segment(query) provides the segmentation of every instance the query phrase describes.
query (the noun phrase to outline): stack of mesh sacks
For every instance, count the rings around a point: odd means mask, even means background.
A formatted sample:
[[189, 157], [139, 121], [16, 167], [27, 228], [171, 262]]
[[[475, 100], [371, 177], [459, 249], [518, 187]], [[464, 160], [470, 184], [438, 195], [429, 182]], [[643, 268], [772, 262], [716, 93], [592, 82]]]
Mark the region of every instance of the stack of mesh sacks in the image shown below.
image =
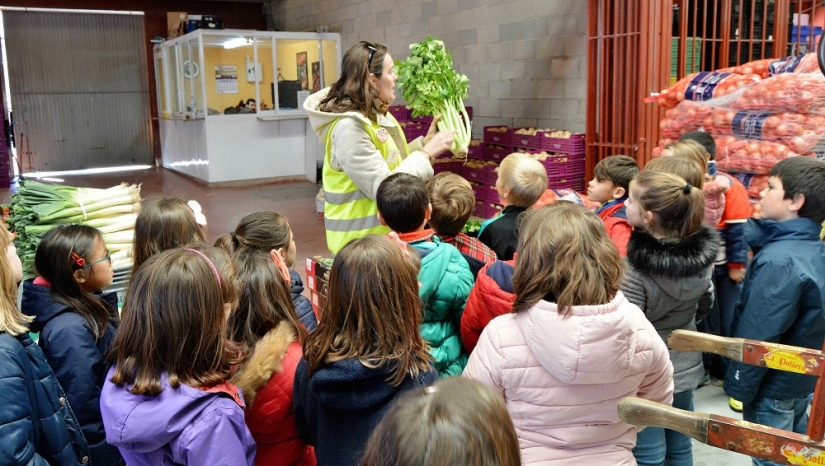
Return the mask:
[[745, 183], [751, 197], [757, 198], [767, 182], [767, 176], [774, 164], [788, 157], [801, 156], [825, 156], [825, 77], [820, 71], [815, 54], [811, 53], [803, 56], [761, 60], [712, 72], [692, 73], [650, 100], [669, 110], [660, 124], [664, 138], [652, 152], [657, 157], [664, 146], [677, 140], [681, 135], [691, 131], [702, 130], [712, 134], [717, 144], [716, 162], [719, 170], [734, 174]]

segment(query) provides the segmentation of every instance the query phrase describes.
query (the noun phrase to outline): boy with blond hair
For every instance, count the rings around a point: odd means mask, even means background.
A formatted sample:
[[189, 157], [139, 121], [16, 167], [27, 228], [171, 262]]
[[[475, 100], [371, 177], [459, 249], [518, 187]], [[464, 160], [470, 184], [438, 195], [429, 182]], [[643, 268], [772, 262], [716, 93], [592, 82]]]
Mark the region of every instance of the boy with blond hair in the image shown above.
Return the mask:
[[454, 173], [443, 172], [431, 179], [427, 185], [427, 189], [432, 208], [432, 212], [429, 223], [442, 242], [455, 246], [465, 257], [470, 264], [470, 259], [479, 262], [481, 266], [497, 261], [496, 253], [478, 239], [462, 233], [463, 228], [467, 222], [475, 206], [476, 199], [469, 181]]
[[[820, 238], [821, 223], [825, 220], [825, 162], [802, 156], [783, 159], [772, 168], [767, 186], [760, 194], [762, 209], [761, 220], [749, 219], [745, 228], [745, 237], [755, 254], [746, 273], [733, 327], [733, 337], [815, 349], [822, 348], [825, 337], [825, 244]], [[807, 375], [750, 365], [730, 360], [724, 381], [724, 390], [733, 398], [744, 403], [743, 420], [805, 435], [808, 422], [807, 412], [817, 379]], [[754, 465], [776, 464], [754, 458]]]
[[625, 211], [625, 202], [628, 196], [630, 183], [640, 172], [639, 167], [635, 159], [624, 155], [615, 155], [607, 157], [599, 162], [594, 169], [594, 178], [588, 183], [587, 196], [590, 201], [601, 203], [596, 213], [605, 225], [606, 231], [622, 257], [627, 256], [627, 245], [633, 228], [628, 221]]
[[517, 245], [518, 227], [521, 215], [539, 199], [548, 187], [548, 179], [545, 167], [537, 160], [528, 154], [522, 153], [512, 153], [503, 159], [498, 170], [498, 177], [495, 186], [500, 198], [506, 203], [501, 216], [486, 221], [482, 226], [478, 235], [479, 240], [491, 248], [500, 260], [509, 260], [513, 258]]

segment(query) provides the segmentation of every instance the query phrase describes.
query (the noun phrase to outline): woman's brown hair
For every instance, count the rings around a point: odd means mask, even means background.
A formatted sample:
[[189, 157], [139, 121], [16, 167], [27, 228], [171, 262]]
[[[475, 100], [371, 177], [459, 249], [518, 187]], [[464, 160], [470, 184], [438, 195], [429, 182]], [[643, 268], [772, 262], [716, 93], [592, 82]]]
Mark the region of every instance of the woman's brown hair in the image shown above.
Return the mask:
[[169, 249], [178, 248], [193, 242], [206, 242], [205, 235], [201, 227], [197, 223], [193, 211], [182, 198], [162, 197], [150, 198], [144, 202], [141, 211], [136, 219], [133, 250], [133, 260], [132, 277], [138, 269], [150, 256]]
[[467, 378], [454, 377], [440, 380], [432, 386], [411, 391], [391, 407], [373, 432], [367, 444], [362, 466], [418, 466], [423, 465], [434, 466], [472, 465], [477, 466], [520, 466], [520, 449], [515, 429], [503, 399], [486, 386]]
[[115, 367], [111, 381], [118, 386], [131, 384], [130, 393], [156, 397], [162, 390], [162, 376], [167, 375], [170, 386], [176, 388], [183, 384], [194, 387], [209, 387], [229, 379], [231, 366], [237, 362], [238, 348], [226, 339], [225, 285], [233, 278], [221, 264], [229, 264], [228, 254], [223, 250], [201, 246], [199, 253], [186, 249], [173, 249], [151, 256], [132, 278], [124, 306], [122, 323], [112, 343], [108, 357]]
[[649, 212], [654, 215], [647, 227], [649, 232], [667, 238], [685, 238], [699, 231], [704, 223], [704, 195], [700, 189], [687, 183], [683, 178], [670, 173], [644, 170], [631, 184], [631, 192], [632, 202], [636, 203], [642, 212]]
[[[217, 239], [214, 245], [225, 249], [233, 254], [244, 249], [267, 252], [284, 248], [288, 249], [290, 245], [290, 226], [286, 217], [275, 212], [266, 211], [252, 213], [245, 216], [239, 221], [232, 233], [222, 235]], [[287, 267], [293, 267], [292, 263], [286, 263]]]
[[322, 111], [334, 113], [342, 113], [350, 111], [360, 112], [372, 121], [376, 121], [376, 111], [385, 112], [388, 104], [380, 101], [377, 90], [371, 86], [367, 78], [371, 72], [378, 78], [382, 77], [384, 59], [388, 49], [384, 45], [361, 41], [346, 52], [343, 57], [342, 61], [340, 78], [331, 87], [328, 94], [320, 102], [319, 107]]
[[244, 354], [254, 347], [257, 341], [282, 322], [286, 321], [301, 341], [307, 334], [306, 330], [297, 319], [289, 290], [276, 265], [267, 252], [248, 249], [243, 249], [233, 256], [235, 275], [238, 286], [238, 304], [230, 316], [228, 324], [228, 333], [229, 339], [244, 346]]
[[346, 244], [336, 256], [330, 271], [327, 297], [317, 329], [305, 338], [303, 346], [304, 356], [308, 363], [310, 376], [321, 364], [354, 358], [369, 368], [386, 368], [390, 385], [399, 386], [407, 376], [414, 377], [431, 369], [428, 349], [419, 332], [423, 314], [416, 271], [410, 260], [405, 257], [398, 245], [386, 236], [369, 235]]
[[582, 206], [573, 203], [560, 201], [544, 207], [527, 212], [522, 221], [519, 233], [516, 264], [513, 277], [515, 297], [513, 312], [519, 312], [529, 309], [542, 299], [554, 297], [560, 313], [566, 314], [572, 306], [605, 304], [612, 300], [622, 284], [624, 266], [617, 249], [607, 235], [603, 224], [599, 218]]
[[6, 228], [5, 222], [0, 222], [0, 332], [5, 332], [12, 336], [16, 336], [28, 332], [28, 326], [34, 318], [23, 314], [19, 310], [16, 303], [17, 295], [17, 285], [11, 265], [6, 255], [7, 249], [12, 244], [12, 239], [10, 234]]

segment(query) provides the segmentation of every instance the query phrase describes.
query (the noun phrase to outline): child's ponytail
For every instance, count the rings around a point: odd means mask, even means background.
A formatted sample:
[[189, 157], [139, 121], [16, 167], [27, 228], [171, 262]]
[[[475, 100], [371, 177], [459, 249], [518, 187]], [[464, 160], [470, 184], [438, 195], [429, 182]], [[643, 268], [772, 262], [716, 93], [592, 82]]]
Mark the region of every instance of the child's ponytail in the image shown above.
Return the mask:
[[641, 210], [653, 213], [653, 217], [647, 229], [666, 238], [685, 238], [697, 232], [702, 228], [704, 219], [704, 196], [701, 189], [688, 183], [681, 177], [668, 173], [652, 171], [644, 171], [631, 183], [631, 194], [638, 203]]

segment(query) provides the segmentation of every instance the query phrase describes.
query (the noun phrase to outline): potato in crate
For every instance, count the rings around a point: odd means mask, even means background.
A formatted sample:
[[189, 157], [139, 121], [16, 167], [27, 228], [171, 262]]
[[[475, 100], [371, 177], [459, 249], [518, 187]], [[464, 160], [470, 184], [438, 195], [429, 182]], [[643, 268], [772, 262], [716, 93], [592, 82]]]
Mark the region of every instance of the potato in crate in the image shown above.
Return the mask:
[[483, 130], [483, 142], [487, 144], [493, 144], [505, 146], [510, 146], [510, 136], [509, 127], [505, 126], [486, 126]]
[[550, 152], [563, 153], [572, 155], [585, 153], [585, 136], [583, 133], [573, 134], [568, 131], [555, 131], [543, 134], [541, 149]]
[[468, 159], [468, 161], [461, 168], [461, 176], [470, 181], [486, 184], [490, 183], [494, 184], [497, 176], [495, 170], [498, 166], [497, 162]]
[[483, 156], [481, 157], [485, 160], [500, 162], [508, 155], [513, 152], [512, 147], [496, 145], [488, 144], [484, 144], [483, 151], [482, 150]]
[[470, 143], [467, 156], [468, 158], [477, 159], [483, 159], [483, 152], [484, 146], [481, 140], [473, 139]]

